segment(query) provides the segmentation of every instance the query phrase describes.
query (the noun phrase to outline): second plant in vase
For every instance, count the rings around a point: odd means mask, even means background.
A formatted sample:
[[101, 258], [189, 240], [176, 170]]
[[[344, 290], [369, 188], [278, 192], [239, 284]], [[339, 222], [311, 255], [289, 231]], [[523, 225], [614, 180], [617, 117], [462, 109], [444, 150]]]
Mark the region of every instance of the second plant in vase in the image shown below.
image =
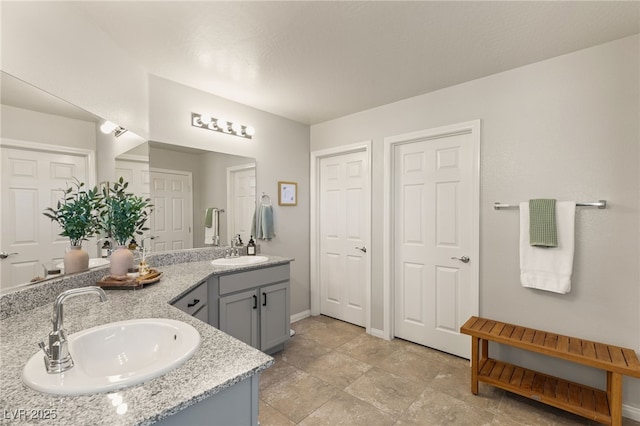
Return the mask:
[[128, 242], [136, 235], [142, 235], [144, 231], [149, 229], [145, 226], [153, 207], [150, 203], [150, 199], [145, 199], [126, 191], [129, 184], [121, 177], [118, 181], [103, 188], [102, 193], [102, 202], [103, 206], [100, 216], [100, 228], [115, 241], [118, 249], [111, 254], [111, 275], [116, 276], [126, 275], [129, 269], [133, 267], [133, 253], [126, 247]]
[[87, 270], [89, 263], [89, 254], [82, 249], [82, 243], [96, 234], [99, 228], [98, 214], [102, 207], [101, 198], [96, 187], [90, 190], [84, 190], [85, 183], [76, 179], [68, 189], [62, 190], [64, 194], [62, 199], [57, 202], [56, 208], [50, 207], [45, 209], [43, 214], [60, 225], [61, 231], [59, 235], [70, 238], [70, 247], [63, 258], [64, 270], [66, 274]]

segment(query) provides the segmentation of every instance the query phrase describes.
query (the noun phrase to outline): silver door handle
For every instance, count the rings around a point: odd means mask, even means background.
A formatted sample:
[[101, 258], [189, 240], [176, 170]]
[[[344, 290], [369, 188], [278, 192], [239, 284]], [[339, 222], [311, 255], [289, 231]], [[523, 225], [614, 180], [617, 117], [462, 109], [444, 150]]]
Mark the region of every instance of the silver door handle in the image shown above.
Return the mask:
[[470, 259], [470, 258], [466, 256], [461, 256], [463, 257], [451, 257], [451, 259], [454, 259], [459, 260], [464, 263], [469, 263]]
[[19, 253], [10, 253], [0, 252], [0, 259], [5, 259], [10, 256], [12, 255], [16, 255]]
[[364, 253], [368, 252], [367, 251], [366, 246], [362, 246], [364, 247], [354, 247], [357, 249], [363, 252]]

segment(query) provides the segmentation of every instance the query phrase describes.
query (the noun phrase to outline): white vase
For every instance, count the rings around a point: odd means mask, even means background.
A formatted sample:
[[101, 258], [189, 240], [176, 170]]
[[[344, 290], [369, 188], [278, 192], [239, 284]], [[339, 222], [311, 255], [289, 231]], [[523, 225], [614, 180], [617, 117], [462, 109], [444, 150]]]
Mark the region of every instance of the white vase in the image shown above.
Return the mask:
[[123, 276], [127, 275], [129, 269], [133, 267], [134, 258], [133, 254], [129, 249], [124, 246], [118, 246], [116, 250], [111, 254], [111, 266], [110, 271], [112, 276]]
[[81, 246], [69, 246], [71, 247], [67, 250], [63, 259], [64, 269], [65, 274], [69, 274], [88, 270], [89, 262], [89, 256], [87, 252], [83, 250]]

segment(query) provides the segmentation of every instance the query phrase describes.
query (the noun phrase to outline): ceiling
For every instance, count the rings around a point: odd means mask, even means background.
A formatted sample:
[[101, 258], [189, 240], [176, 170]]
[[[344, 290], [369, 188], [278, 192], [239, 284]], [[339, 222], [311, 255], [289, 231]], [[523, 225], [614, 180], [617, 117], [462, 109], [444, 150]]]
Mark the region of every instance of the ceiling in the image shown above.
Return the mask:
[[314, 124], [500, 72], [627, 36], [640, 33], [640, 2], [608, 1], [601, 2], [551, 1], [538, 2], [430, 1], [292, 1], [288, 2], [200, 1], [82, 1], [73, 3], [120, 47], [124, 55], [141, 64], [149, 73], [303, 123]]

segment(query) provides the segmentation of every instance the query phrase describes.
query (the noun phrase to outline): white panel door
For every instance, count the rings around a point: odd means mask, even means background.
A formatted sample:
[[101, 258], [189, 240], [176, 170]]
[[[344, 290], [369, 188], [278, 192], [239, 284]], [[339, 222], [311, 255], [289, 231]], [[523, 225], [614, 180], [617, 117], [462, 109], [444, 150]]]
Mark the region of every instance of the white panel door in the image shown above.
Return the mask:
[[192, 209], [191, 176], [180, 172], [160, 171], [151, 170], [150, 174], [151, 180], [151, 202], [155, 206], [150, 218], [151, 235], [156, 237], [152, 242], [152, 248], [154, 252], [161, 251], [185, 249], [193, 247], [192, 234]]
[[472, 273], [469, 264], [457, 259], [472, 254], [474, 210], [474, 151], [471, 134], [456, 134], [443, 137], [395, 145], [393, 171], [393, 265], [395, 328], [395, 336], [463, 357], [469, 357], [469, 339], [459, 334], [459, 327], [476, 312]]
[[366, 152], [356, 152], [322, 158], [319, 164], [320, 248], [319, 271], [320, 295], [320, 313], [361, 326], [365, 326], [366, 304], [366, 289], [369, 284], [369, 253], [365, 253], [368, 246], [366, 238], [370, 220], [370, 212], [368, 172], [368, 156]]
[[255, 165], [239, 167], [238, 169], [230, 168], [228, 172], [230, 183], [228, 194], [229, 198], [228, 204], [229, 208], [228, 239], [229, 240], [239, 233], [245, 245], [249, 241], [256, 202], [256, 188]]
[[[150, 174], [148, 161], [141, 161], [116, 159], [116, 179], [122, 178], [130, 184], [126, 190], [145, 199], [150, 198]], [[146, 247], [149, 247], [149, 243], [142, 240], [151, 235], [149, 231], [145, 231], [143, 235], [135, 237], [138, 244], [145, 244]], [[146, 226], [150, 228], [149, 222]]]
[[126, 160], [116, 159], [116, 179], [123, 177], [124, 180], [129, 183], [128, 191], [144, 198], [150, 198], [150, 175], [148, 162]]
[[[1, 147], [2, 172], [1, 187], [2, 204], [0, 250], [7, 253], [18, 253], [0, 261], [0, 289], [5, 290], [26, 283], [35, 277], [43, 275], [42, 263], [60, 263], [69, 244], [68, 238], [59, 236], [60, 227], [42, 214], [46, 207], [54, 207], [63, 195], [62, 190], [67, 188], [75, 178], [87, 184], [88, 161], [86, 156], [18, 149]], [[89, 242], [84, 242], [83, 247], [95, 258], [97, 247]]]

